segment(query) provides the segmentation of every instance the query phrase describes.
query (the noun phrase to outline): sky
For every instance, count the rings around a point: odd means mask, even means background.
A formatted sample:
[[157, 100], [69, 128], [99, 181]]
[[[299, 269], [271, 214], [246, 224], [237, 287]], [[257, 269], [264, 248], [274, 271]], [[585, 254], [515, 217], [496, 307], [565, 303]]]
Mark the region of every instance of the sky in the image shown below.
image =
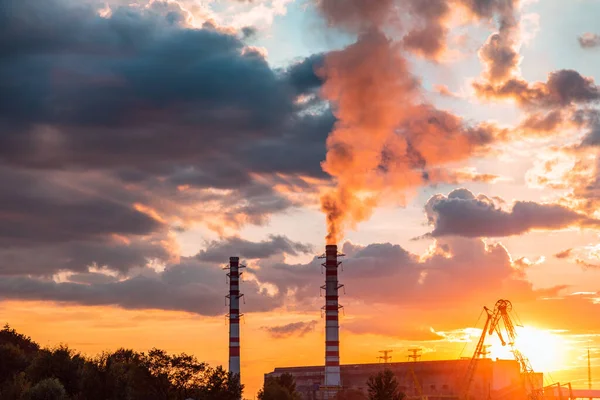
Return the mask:
[[[391, 349], [395, 362], [405, 359], [409, 347], [421, 347], [424, 361], [471, 356], [483, 325], [483, 306], [492, 307], [498, 299], [509, 299], [520, 322], [517, 344], [548, 383], [571, 381], [575, 387], [587, 387], [587, 352], [590, 348], [594, 385], [600, 385], [600, 225], [598, 202], [600, 187], [600, 41], [598, 0], [220, 0], [0, 0], [0, 257], [0, 307], [3, 321], [47, 347], [64, 343], [88, 355], [122, 347], [188, 352], [211, 364], [227, 365], [226, 277], [222, 268], [231, 256], [239, 256], [247, 267], [242, 284], [241, 368], [246, 397], [252, 398], [273, 367], [324, 364], [324, 321], [320, 315], [322, 274], [319, 258], [326, 243], [337, 243], [345, 255], [339, 281], [345, 284], [340, 349], [342, 363], [376, 362], [380, 350]], [[511, 358], [510, 352], [491, 340], [491, 357]]]

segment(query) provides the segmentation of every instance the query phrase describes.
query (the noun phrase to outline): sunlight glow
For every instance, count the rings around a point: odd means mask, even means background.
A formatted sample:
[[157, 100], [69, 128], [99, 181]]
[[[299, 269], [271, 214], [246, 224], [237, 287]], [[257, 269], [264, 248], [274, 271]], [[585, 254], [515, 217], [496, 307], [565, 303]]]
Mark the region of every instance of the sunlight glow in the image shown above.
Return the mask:
[[[567, 347], [564, 340], [561, 336], [551, 332], [531, 327], [517, 327], [517, 338], [515, 342], [515, 346], [524, 356], [528, 358], [534, 371], [539, 372], [547, 372], [559, 370], [564, 366]], [[502, 346], [498, 336], [494, 336], [487, 341], [491, 345], [489, 349], [491, 358], [508, 359], [514, 359], [511, 349], [509, 345]]]

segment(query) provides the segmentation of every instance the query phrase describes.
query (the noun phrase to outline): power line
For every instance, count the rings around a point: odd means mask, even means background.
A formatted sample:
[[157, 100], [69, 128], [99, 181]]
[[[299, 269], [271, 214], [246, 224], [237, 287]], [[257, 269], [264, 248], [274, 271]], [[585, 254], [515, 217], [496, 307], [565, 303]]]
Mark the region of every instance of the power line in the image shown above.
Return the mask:
[[421, 358], [421, 348], [413, 348], [408, 350], [409, 354], [408, 357], [408, 361], [418, 362]]
[[380, 350], [382, 351], [378, 351], [383, 354], [382, 356], [378, 356], [377, 359], [384, 362], [386, 365], [390, 360], [391, 362], [392, 356], [388, 355], [394, 351], [392, 350]]

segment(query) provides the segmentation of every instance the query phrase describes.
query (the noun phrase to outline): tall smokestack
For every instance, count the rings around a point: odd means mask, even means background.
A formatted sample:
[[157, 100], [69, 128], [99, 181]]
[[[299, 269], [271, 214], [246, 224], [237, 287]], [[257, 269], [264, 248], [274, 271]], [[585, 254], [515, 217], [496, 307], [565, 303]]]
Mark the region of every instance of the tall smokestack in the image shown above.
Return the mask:
[[[326, 398], [332, 398], [341, 387], [339, 347], [339, 310], [341, 307], [338, 302], [338, 291], [343, 285], [338, 284], [338, 266], [342, 263], [338, 259], [337, 245], [326, 245], [325, 263], [321, 264], [325, 267], [325, 285], [321, 287], [326, 293], [326, 301], [324, 306], [326, 323], [325, 364], [325, 377], [323, 391], [327, 393]], [[343, 257], [343, 254], [338, 255]]]
[[240, 377], [240, 318], [243, 314], [240, 314], [240, 299], [243, 295], [239, 291], [240, 268], [245, 268], [245, 265], [239, 265], [239, 257], [230, 257], [229, 264], [225, 269], [229, 269], [228, 278], [229, 276], [229, 293], [226, 297], [229, 301], [229, 372]]

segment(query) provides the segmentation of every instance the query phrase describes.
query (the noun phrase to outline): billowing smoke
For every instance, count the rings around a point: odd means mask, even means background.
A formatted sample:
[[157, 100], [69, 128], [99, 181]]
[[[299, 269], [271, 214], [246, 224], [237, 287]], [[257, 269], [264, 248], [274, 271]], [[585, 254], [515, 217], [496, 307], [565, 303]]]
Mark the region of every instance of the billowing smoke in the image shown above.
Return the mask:
[[379, 30], [389, 20], [395, 5], [395, 0], [380, 0], [376, 1], [368, 0], [318, 0], [318, 7], [330, 26], [334, 27], [338, 27], [352, 33], [360, 33], [374, 28]]
[[[411, 3], [404, 0], [320, 0], [318, 6], [329, 25], [357, 35], [357, 41], [344, 49], [327, 54], [323, 67], [318, 72], [325, 81], [321, 95], [332, 104], [337, 122], [327, 141], [327, 156], [321, 167], [338, 181], [336, 188], [322, 196], [321, 207], [327, 216], [328, 227], [327, 242], [335, 245], [342, 237], [344, 229], [368, 218], [377, 204], [388, 196], [397, 202], [401, 200], [406, 190], [432, 180], [427, 171], [446, 163], [469, 157], [476, 150], [491, 141], [494, 135], [494, 127], [487, 125], [469, 129], [460, 118], [422, 102], [420, 82], [411, 73], [403, 51], [403, 38], [391, 39], [385, 32], [400, 32], [398, 10], [406, 9]], [[502, 0], [503, 7], [478, 8], [484, 3], [472, 0], [461, 0], [462, 4], [471, 10], [472, 14], [481, 18], [500, 13], [507, 16], [513, 2]], [[447, 8], [439, 7], [440, 12], [427, 14], [438, 21]]]
[[371, 208], [377, 203], [379, 192], [383, 185], [384, 171], [377, 173], [383, 162], [383, 152], [387, 149], [391, 156], [405, 151], [407, 145], [401, 136], [395, 135], [395, 130], [406, 118], [406, 114], [418, 86], [408, 70], [407, 65], [396, 44], [387, 38], [380, 30], [373, 27], [369, 31], [362, 33], [356, 43], [341, 51], [330, 54], [326, 59], [323, 73], [326, 79], [322, 94], [335, 104], [335, 113], [338, 121], [327, 141], [328, 153], [322, 169], [338, 179], [338, 189], [322, 198], [322, 208], [327, 214], [329, 227], [328, 242], [334, 244], [339, 237], [341, 226], [348, 217], [356, 222], [369, 218]]

